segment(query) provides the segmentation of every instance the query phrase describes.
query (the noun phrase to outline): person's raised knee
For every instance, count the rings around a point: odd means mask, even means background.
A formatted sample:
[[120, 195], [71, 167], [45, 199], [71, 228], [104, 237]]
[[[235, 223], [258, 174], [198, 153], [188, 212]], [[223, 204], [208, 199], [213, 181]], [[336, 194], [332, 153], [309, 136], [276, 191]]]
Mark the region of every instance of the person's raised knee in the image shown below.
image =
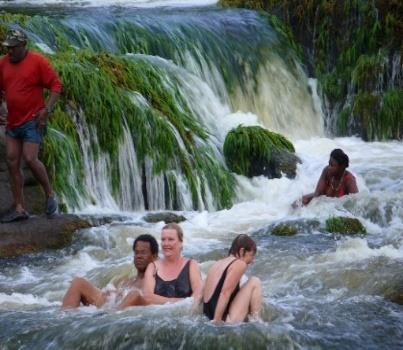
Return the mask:
[[253, 276], [249, 278], [251, 284], [256, 287], [260, 287], [261, 285], [261, 281], [258, 277], [254, 276]]
[[79, 277], [74, 277], [72, 281], [71, 282], [71, 286], [74, 287], [80, 287], [87, 281], [83, 278]]

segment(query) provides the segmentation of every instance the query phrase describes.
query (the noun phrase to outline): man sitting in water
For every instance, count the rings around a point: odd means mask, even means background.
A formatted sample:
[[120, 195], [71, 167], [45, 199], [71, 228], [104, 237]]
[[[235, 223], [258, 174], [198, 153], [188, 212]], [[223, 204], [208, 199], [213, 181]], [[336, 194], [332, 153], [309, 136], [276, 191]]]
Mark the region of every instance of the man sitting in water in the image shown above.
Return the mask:
[[[145, 304], [142, 295], [144, 276], [148, 264], [158, 259], [158, 244], [155, 238], [148, 234], [137, 236], [133, 244], [134, 260], [134, 265], [137, 271], [137, 276], [126, 279], [120, 282], [116, 290], [116, 298], [119, 303], [117, 308], [122, 309], [131, 306]], [[63, 299], [62, 309], [66, 309], [79, 307], [81, 302], [85, 305], [94, 305], [99, 308], [104, 305], [115, 291], [106, 290], [102, 291], [83, 278], [75, 277], [72, 281]]]
[[[349, 194], [358, 193], [358, 189], [355, 178], [350, 172], [345, 169], [349, 166], [349, 157], [340, 149], [335, 149], [330, 153], [329, 165], [324, 168], [318, 182], [314, 193], [308, 194], [303, 196], [300, 202], [304, 205], [309, 204], [312, 199], [319, 196], [324, 195], [328, 197], [341, 197]], [[299, 201], [296, 201], [291, 205], [295, 208], [299, 206]]]

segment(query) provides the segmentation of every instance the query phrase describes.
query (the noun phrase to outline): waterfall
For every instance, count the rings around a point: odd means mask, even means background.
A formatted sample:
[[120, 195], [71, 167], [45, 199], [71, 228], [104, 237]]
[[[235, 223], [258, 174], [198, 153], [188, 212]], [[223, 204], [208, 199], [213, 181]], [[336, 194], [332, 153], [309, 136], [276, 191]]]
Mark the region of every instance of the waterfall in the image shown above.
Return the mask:
[[[260, 125], [294, 140], [324, 135], [323, 119], [315, 84], [307, 78], [295, 55], [270, 26], [267, 19], [249, 11], [218, 10], [210, 8], [182, 10], [168, 8], [157, 12], [153, 9], [126, 9], [114, 8], [106, 13], [104, 8], [65, 9], [50, 16], [29, 17], [23, 26], [38, 47], [51, 55], [64, 80], [68, 82], [67, 93], [82, 109], [76, 122], [78, 138], [82, 155], [84, 191], [78, 204], [62, 193], [70, 209], [82, 209], [90, 205], [116, 210], [135, 211], [147, 209], [218, 209], [232, 204], [232, 175], [228, 173], [222, 153], [222, 146], [227, 132], [241, 123]], [[87, 99], [95, 105], [88, 107], [81, 88], [89, 93]], [[83, 75], [78, 79], [77, 67]], [[163, 142], [169, 142], [170, 146], [166, 148]]]

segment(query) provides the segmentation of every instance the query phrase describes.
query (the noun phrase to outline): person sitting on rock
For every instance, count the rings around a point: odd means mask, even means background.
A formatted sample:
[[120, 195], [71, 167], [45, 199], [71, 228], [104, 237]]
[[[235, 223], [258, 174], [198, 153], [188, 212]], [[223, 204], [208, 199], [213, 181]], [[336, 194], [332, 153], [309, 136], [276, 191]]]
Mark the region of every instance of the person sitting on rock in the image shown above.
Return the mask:
[[253, 317], [258, 317], [261, 309], [262, 299], [261, 283], [259, 278], [253, 276], [249, 278], [247, 282], [240, 286], [240, 281], [247, 268], [253, 261], [257, 250], [256, 245], [252, 238], [245, 234], [240, 234], [234, 239], [230, 248], [228, 256], [215, 262], [209, 270], [206, 278], [203, 296], [203, 312], [209, 319], [215, 322], [222, 322], [233, 323], [244, 322], [249, 314]]
[[[340, 149], [334, 149], [330, 154], [329, 165], [324, 168], [318, 182], [314, 193], [308, 194], [303, 196], [300, 201], [303, 205], [307, 205], [315, 197], [324, 195], [328, 197], [341, 197], [349, 194], [358, 193], [358, 189], [355, 178], [350, 172], [345, 169], [349, 166], [349, 157]], [[299, 205], [299, 200], [293, 203], [294, 208]]]
[[139, 305], [144, 305], [144, 301], [142, 294], [145, 272], [148, 265], [158, 259], [158, 244], [155, 238], [148, 234], [137, 236], [133, 244], [134, 260], [134, 265], [137, 271], [137, 276], [123, 280], [117, 286], [116, 290], [100, 290], [84, 278], [76, 277], [73, 279], [63, 299], [62, 308], [67, 309], [75, 308], [79, 307], [81, 303], [86, 306], [93, 305], [97, 307], [101, 307], [114, 296], [120, 310], [130, 306]]

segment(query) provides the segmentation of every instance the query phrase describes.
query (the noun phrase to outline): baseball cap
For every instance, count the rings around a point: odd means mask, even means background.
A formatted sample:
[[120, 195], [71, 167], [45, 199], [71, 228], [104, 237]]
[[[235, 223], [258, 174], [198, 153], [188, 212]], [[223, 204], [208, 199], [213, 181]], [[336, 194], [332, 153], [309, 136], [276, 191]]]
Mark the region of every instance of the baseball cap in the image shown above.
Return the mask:
[[12, 47], [20, 45], [22, 43], [26, 43], [27, 41], [27, 37], [25, 33], [21, 30], [19, 29], [15, 29], [10, 31], [7, 33], [6, 40], [1, 44], [4, 46], [8, 47]]

